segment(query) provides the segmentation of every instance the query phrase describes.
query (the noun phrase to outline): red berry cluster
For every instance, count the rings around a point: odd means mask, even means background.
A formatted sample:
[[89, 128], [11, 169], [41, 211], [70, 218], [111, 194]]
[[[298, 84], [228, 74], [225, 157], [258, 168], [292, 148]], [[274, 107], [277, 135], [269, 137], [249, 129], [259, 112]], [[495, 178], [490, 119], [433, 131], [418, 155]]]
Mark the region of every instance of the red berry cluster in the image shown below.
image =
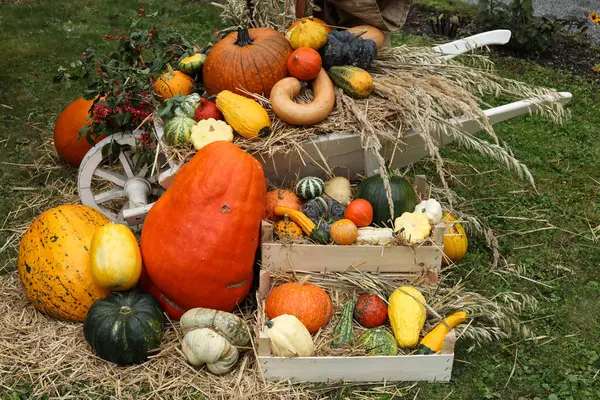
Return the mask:
[[145, 9], [144, 8], [140, 8], [139, 10], [138, 17], [142, 17], [144, 15], [145, 11]]
[[98, 103], [94, 105], [93, 113], [94, 117], [94, 123], [99, 124], [106, 120], [109, 115], [113, 113], [113, 110], [109, 107], [103, 104]]

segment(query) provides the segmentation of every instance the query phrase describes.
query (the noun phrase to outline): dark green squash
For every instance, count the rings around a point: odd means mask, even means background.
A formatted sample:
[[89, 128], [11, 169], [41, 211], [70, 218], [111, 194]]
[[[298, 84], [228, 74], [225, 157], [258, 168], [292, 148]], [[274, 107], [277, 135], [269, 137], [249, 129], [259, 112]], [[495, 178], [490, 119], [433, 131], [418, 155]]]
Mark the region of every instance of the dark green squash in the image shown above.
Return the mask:
[[354, 34], [347, 31], [331, 31], [328, 35], [326, 44], [320, 50], [323, 68], [327, 70], [333, 66], [353, 65], [366, 70], [370, 67], [372, 62], [378, 53], [377, 44], [372, 39], [364, 39]]
[[373, 207], [373, 224], [381, 227], [385, 226], [393, 228], [393, 221], [404, 212], [413, 212], [417, 204], [417, 199], [416, 194], [411, 184], [405, 178], [398, 176], [393, 176], [389, 177], [394, 207], [394, 216], [390, 216], [390, 210], [383, 179], [379, 174], [370, 177], [363, 181], [357, 188], [356, 198], [361, 198], [367, 200]]
[[140, 363], [146, 360], [151, 352], [159, 347], [162, 335], [163, 321], [162, 310], [154, 297], [141, 293], [136, 289], [124, 292], [115, 292], [103, 299], [95, 301], [89, 310], [84, 325], [84, 337], [100, 358], [121, 365], [126, 365]]
[[395, 356], [398, 352], [398, 347], [395, 339], [393, 335], [385, 329], [381, 327], [367, 330], [359, 339], [360, 345], [364, 348], [368, 355], [377, 356]]
[[321, 244], [327, 244], [331, 243], [331, 239], [329, 233], [325, 230], [321, 228], [314, 228], [309, 236], [311, 240], [312, 240], [316, 243]]
[[333, 341], [331, 345], [332, 348], [339, 348], [348, 347], [352, 345], [353, 335], [353, 317], [354, 303], [351, 299], [344, 304], [342, 315], [335, 328], [333, 336], [334, 337]]

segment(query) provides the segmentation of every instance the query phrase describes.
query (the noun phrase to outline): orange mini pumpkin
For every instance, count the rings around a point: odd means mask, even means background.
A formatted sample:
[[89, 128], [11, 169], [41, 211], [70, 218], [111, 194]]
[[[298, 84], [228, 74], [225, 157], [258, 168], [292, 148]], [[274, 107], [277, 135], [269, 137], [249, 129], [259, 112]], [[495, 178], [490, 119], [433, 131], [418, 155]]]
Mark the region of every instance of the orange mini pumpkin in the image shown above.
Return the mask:
[[301, 47], [294, 51], [290, 56], [287, 63], [290, 75], [295, 78], [302, 81], [309, 81], [315, 79], [321, 70], [322, 64], [322, 60], [320, 54], [314, 49], [305, 47]]
[[289, 190], [278, 189], [270, 191], [266, 194], [266, 204], [265, 208], [266, 214], [266, 218], [271, 221], [275, 222], [282, 219], [284, 217], [277, 216], [274, 212], [275, 207], [280, 206], [288, 207], [298, 211], [302, 211], [302, 204], [296, 194]]
[[[85, 126], [91, 124], [91, 118], [87, 119], [94, 101], [82, 98], [78, 98], [65, 107], [55, 122], [54, 133], [54, 142], [57, 152], [62, 159], [72, 166], [78, 167], [86, 154], [92, 147], [85, 137], [79, 137], [80, 130]], [[104, 136], [97, 138], [97, 141], [101, 140]]]
[[306, 283], [310, 278], [310, 276], [306, 276], [298, 282], [293, 282], [285, 283], [274, 288], [267, 297], [265, 303], [265, 311], [269, 320], [284, 314], [292, 315], [296, 317], [301, 321], [311, 334], [315, 333], [320, 329], [325, 326], [333, 314], [333, 304], [328, 294], [321, 288], [313, 284]]
[[339, 245], [350, 245], [356, 242], [358, 235], [358, 230], [356, 225], [351, 220], [347, 219], [341, 219], [332, 224], [330, 231], [330, 235], [334, 242]]
[[194, 81], [192, 77], [180, 71], [170, 71], [165, 73], [156, 81], [154, 91], [159, 96], [161, 101], [163, 101], [178, 94], [182, 96], [190, 95], [193, 91], [193, 85]]
[[344, 213], [344, 217], [354, 222], [357, 227], [365, 227], [371, 224], [373, 219], [373, 207], [367, 200], [363, 199], [355, 199], [349, 204]]

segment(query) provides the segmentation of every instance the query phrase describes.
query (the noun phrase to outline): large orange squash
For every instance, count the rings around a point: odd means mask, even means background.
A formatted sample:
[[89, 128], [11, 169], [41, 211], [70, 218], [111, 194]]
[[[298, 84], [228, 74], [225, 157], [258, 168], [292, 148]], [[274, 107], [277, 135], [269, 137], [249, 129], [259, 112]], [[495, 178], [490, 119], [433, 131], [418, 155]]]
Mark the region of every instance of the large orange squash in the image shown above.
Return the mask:
[[89, 308], [95, 300], [106, 297], [110, 292], [97, 286], [93, 280], [89, 266], [89, 250], [93, 235], [98, 227], [108, 224], [109, 220], [93, 208], [80, 205], [64, 205], [46, 211], [33, 221], [21, 240], [18, 258], [18, 271], [25, 293], [36, 309], [58, 319], [73, 321], [84, 321]]
[[288, 75], [287, 61], [292, 51], [289, 41], [281, 34], [271, 28], [254, 28], [250, 29], [241, 29], [237, 32], [233, 32], [218, 42], [210, 52], [203, 67], [203, 80], [205, 87], [209, 94], [216, 94], [224, 90], [247, 96], [248, 95], [238, 89], [242, 88], [252, 93], [263, 94], [268, 97], [274, 84]]
[[[218, 141], [209, 144], [200, 150], [177, 174], [172, 184], [150, 210], [143, 226], [141, 238], [141, 249], [144, 266], [150, 280], [163, 303], [168, 303], [185, 311], [197, 307], [231, 311], [246, 297], [252, 285], [254, 256], [259, 243], [260, 224], [265, 214], [265, 202], [266, 188], [263, 167], [257, 160], [230, 142]], [[166, 310], [172, 318], [178, 319], [177, 315]]]
[[56, 121], [54, 129], [54, 142], [57, 152], [61, 158], [74, 167], [78, 167], [86, 154], [92, 146], [87, 141], [85, 137], [79, 138], [79, 132], [85, 126], [91, 124], [91, 119], [86, 120], [90, 113], [93, 101], [82, 98], [78, 98], [68, 105], [61, 113]]

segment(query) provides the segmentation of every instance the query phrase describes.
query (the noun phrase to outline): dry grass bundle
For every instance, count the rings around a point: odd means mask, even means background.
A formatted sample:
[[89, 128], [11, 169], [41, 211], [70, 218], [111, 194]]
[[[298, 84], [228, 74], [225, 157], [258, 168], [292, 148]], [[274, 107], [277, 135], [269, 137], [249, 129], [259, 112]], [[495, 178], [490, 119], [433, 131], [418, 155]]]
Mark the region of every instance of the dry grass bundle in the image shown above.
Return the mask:
[[[380, 153], [384, 144], [392, 144], [400, 153], [404, 134], [409, 131], [415, 131], [423, 139], [426, 149], [435, 162], [443, 188], [451, 195], [444, 173], [444, 162], [439, 151], [441, 135], [450, 136], [464, 149], [480, 153], [493, 159], [533, 185], [534, 181], [530, 172], [497, 137], [490, 122], [485, 116], [483, 110], [489, 107], [485, 101], [486, 97], [498, 97], [513, 101], [542, 96], [560, 97], [555, 90], [536, 87], [501, 77], [495, 73], [492, 62], [486, 57], [472, 54], [463, 55], [460, 61], [438, 59], [431, 48], [401, 46], [383, 51], [379, 54], [370, 70], [374, 80], [374, 93], [368, 99], [358, 100], [345, 96], [341, 90], [336, 89], [336, 106], [331, 114], [323, 121], [312, 126], [292, 126], [280, 120], [272, 113], [268, 99], [257, 95], [252, 95], [269, 111], [273, 124], [271, 133], [261, 140], [250, 141], [239, 139], [236, 143], [242, 148], [265, 162], [275, 153], [288, 153], [295, 150], [302, 157], [307, 156], [301, 145], [322, 134], [341, 133], [355, 133], [360, 135], [362, 147], [378, 155], [381, 173], [386, 172], [389, 160], [384, 160]], [[558, 102], [536, 107], [535, 112], [556, 123], [562, 123], [569, 115], [568, 111]], [[451, 121], [464, 116], [474, 119], [489, 140], [474, 135], [457, 128]], [[176, 152], [178, 162], [186, 162], [196, 152], [188, 150]], [[297, 100], [302, 103], [312, 100], [311, 91], [307, 89]], [[310, 160], [321, 165], [326, 173], [331, 172], [326, 160]]]

